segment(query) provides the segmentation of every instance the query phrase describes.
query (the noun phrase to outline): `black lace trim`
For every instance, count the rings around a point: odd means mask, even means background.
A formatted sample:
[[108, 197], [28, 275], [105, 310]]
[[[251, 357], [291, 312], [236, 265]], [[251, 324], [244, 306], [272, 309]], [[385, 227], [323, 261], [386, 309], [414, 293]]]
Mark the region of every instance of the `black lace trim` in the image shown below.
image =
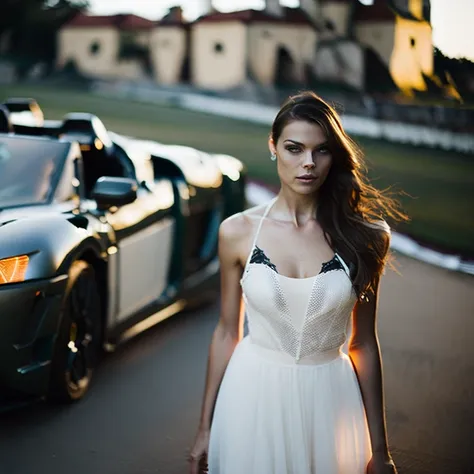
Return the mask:
[[339, 260], [335, 255], [331, 260], [322, 264], [322, 267], [320, 273], [325, 273], [336, 270], [344, 270], [344, 268]]
[[266, 255], [263, 250], [256, 246], [255, 245], [250, 261], [250, 263], [261, 264], [268, 266], [270, 268], [277, 273], [278, 273], [278, 271], [276, 267], [270, 260]]
[[[278, 271], [276, 267], [266, 255], [264, 251], [257, 246], [255, 246], [249, 263], [262, 264], [267, 266], [278, 274]], [[335, 256], [327, 262], [324, 262], [320, 271], [319, 274], [325, 273], [336, 270], [345, 270], [342, 264], [335, 254]]]

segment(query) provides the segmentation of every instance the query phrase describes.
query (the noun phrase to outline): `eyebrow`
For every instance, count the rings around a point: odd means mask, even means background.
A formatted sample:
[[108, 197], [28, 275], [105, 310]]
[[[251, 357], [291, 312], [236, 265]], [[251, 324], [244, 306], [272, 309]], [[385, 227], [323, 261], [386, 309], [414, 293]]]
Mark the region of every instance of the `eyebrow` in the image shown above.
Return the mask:
[[[303, 147], [305, 146], [304, 144], [299, 142], [295, 140], [290, 139], [286, 139], [285, 141], [284, 139], [284, 143], [286, 142], [290, 142], [296, 145], [303, 146]], [[328, 145], [328, 141], [324, 141], [316, 146], [316, 148], [320, 148]]]

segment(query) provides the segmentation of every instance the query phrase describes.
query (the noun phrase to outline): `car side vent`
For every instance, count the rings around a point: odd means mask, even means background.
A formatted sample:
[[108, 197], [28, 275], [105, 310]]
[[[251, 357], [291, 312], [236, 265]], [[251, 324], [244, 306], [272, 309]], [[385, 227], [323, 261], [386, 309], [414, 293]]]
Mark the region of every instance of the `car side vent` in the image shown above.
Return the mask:
[[78, 228], [80, 228], [87, 229], [88, 223], [88, 221], [86, 217], [78, 215], [74, 215], [67, 219], [71, 224], [72, 224]]
[[4, 226], [10, 223], [15, 222], [15, 219], [12, 219], [12, 220], [1, 222], [0, 223], [0, 227]]

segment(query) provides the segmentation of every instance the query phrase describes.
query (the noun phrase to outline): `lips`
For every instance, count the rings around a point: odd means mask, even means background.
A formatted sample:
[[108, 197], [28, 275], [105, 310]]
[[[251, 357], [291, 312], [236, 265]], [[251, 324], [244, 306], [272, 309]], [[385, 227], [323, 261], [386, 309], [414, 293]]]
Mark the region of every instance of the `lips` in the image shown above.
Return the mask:
[[303, 175], [298, 177], [297, 176], [297, 180], [302, 181], [300, 182], [311, 183], [315, 181], [316, 181], [317, 177], [313, 175]]

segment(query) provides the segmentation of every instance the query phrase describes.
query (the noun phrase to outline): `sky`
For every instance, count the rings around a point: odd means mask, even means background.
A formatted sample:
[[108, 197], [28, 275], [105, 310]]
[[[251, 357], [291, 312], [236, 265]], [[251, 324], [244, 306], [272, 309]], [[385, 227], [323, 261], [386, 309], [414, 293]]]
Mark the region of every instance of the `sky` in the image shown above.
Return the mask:
[[[431, 0], [432, 12], [433, 42], [446, 55], [452, 57], [466, 57], [474, 61], [474, 0]], [[132, 13], [155, 20], [161, 18], [171, 6], [182, 5], [185, 17], [191, 20], [203, 13], [206, 6], [212, 0], [89, 0], [92, 14]], [[266, 0], [213, 0], [212, 4], [217, 10], [224, 11], [240, 10], [248, 8], [263, 9]], [[282, 5], [294, 7], [299, 6], [299, 0], [281, 0]], [[364, 4], [371, 0], [364, 0]]]

